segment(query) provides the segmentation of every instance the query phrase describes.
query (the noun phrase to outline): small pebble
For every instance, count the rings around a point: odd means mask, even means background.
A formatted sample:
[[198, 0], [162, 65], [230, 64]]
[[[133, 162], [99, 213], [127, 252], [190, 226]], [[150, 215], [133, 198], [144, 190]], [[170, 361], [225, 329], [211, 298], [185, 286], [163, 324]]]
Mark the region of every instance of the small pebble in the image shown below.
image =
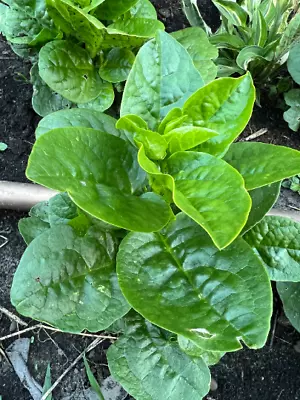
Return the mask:
[[214, 378], [211, 378], [210, 391], [212, 391], [212, 392], [217, 390], [218, 388], [218, 384]]
[[16, 331], [17, 327], [17, 325], [16, 321], [13, 320], [10, 325], [9, 330], [11, 333]]

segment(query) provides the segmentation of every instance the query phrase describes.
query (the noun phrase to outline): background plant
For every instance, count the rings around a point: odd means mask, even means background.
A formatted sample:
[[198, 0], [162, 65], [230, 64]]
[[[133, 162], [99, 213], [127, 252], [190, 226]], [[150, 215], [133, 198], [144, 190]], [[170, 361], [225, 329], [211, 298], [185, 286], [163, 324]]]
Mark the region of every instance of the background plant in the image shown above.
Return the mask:
[[209, 389], [210, 377], [208, 365], [216, 363], [225, 352], [239, 350], [243, 343], [254, 349], [262, 347], [267, 339], [272, 311], [272, 294], [270, 280], [285, 281], [300, 281], [298, 255], [299, 240], [294, 240], [300, 225], [284, 218], [264, 217], [277, 199], [281, 179], [300, 173], [300, 153], [288, 148], [260, 143], [233, 143], [246, 125], [251, 115], [256, 95], [249, 73], [239, 78], [221, 78], [205, 85], [204, 79], [187, 52], [173, 37], [159, 30], [156, 38], [143, 46], [137, 56], [125, 88], [119, 121], [95, 110], [81, 109], [62, 110], [45, 117], [36, 130], [37, 139], [28, 163], [27, 178], [61, 192], [48, 202], [39, 204], [31, 210], [29, 218], [20, 221], [20, 230], [28, 246], [16, 271], [11, 292], [12, 303], [21, 314], [46, 322], [68, 332], [111, 330], [121, 332], [121, 336], [109, 349], [107, 355], [111, 373], [133, 397], [139, 400], [160, 399], [167, 394], [174, 400], [185, 398], [196, 400], [204, 398]]
[[[13, 0], [0, 3], [0, 30], [11, 44], [13, 50], [22, 57], [28, 57], [32, 60], [31, 79], [34, 88], [32, 103], [34, 109], [39, 115], [43, 116], [60, 109], [76, 107], [94, 109], [98, 111], [103, 111], [109, 108], [114, 100], [114, 85], [125, 81], [133, 64], [136, 52], [143, 43], [153, 36], [158, 29], [164, 29], [163, 24], [157, 20], [156, 11], [149, 0], [128, 0], [124, 1], [96, 0], [89, 1], [55, 0]], [[122, 86], [116, 86], [118, 90], [122, 90]]]

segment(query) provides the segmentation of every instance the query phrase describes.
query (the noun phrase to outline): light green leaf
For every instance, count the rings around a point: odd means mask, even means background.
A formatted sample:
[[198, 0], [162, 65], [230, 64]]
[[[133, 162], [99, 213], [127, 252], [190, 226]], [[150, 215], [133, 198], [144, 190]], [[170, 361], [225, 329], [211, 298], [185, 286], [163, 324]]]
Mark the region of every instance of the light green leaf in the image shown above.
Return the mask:
[[178, 338], [178, 343], [181, 349], [182, 350], [187, 354], [193, 357], [201, 357], [208, 366], [217, 364], [223, 356], [224, 356], [225, 352], [215, 352], [204, 350], [199, 347], [192, 341], [183, 336], [179, 335]]
[[94, 110], [98, 112], [102, 112], [105, 111], [110, 108], [114, 101], [115, 97], [114, 89], [112, 84], [111, 83], [104, 80], [102, 83], [101, 87], [101, 91], [97, 98], [91, 101], [90, 102], [77, 104], [78, 108]]
[[300, 224], [287, 218], [274, 216], [266, 216], [261, 222], [244, 235], [244, 238], [249, 244], [259, 255], [264, 262], [269, 274], [270, 279], [277, 281], [289, 281], [300, 282]]
[[3, 143], [5, 142], [0, 142], [0, 150], [1, 152], [6, 150], [8, 148], [7, 144]]
[[232, 24], [236, 26], [241, 26], [245, 27], [247, 22], [248, 16], [247, 12], [236, 2], [231, 0], [213, 0], [214, 5], [215, 5], [223, 16]]
[[26, 244], [29, 245], [35, 237], [39, 236], [41, 234], [50, 228], [50, 227], [49, 223], [45, 222], [40, 219], [36, 217], [32, 217], [28, 218], [24, 218], [19, 221], [18, 226], [20, 232]]
[[286, 111], [285, 111], [283, 115], [286, 122], [288, 122], [289, 128], [296, 132], [298, 131], [300, 124], [300, 90], [298, 89], [293, 89], [288, 92], [284, 93], [284, 97], [286, 104], [291, 107]]
[[294, 81], [298, 84], [300, 84], [300, 43], [296, 43], [292, 48], [289, 53], [289, 55], [287, 63], [288, 70]]
[[295, 329], [300, 333], [300, 316], [299, 312], [300, 296], [300, 282], [293, 283], [295, 282], [277, 282], [276, 286], [280, 297], [283, 304], [284, 311], [287, 317]]
[[87, 5], [84, 9], [85, 12], [88, 13], [92, 10], [94, 10], [96, 8], [105, 1], [107, 0], [92, 0], [89, 5]]
[[99, 74], [101, 78], [107, 81], [115, 83], [125, 81], [129, 74], [133, 65], [135, 58], [134, 53], [128, 49], [114, 48], [106, 55], [104, 61], [100, 67]]
[[266, 52], [264, 48], [254, 45], [252, 46], [248, 46], [243, 48], [239, 53], [236, 60], [237, 65], [242, 69], [247, 70], [248, 70], [248, 66], [252, 61], [256, 61], [257, 60], [262, 63], [265, 63], [271, 61], [272, 55], [271, 53], [269, 56], [265, 55]]
[[291, 20], [286, 28], [283, 32], [281, 36], [280, 41], [276, 49], [275, 57], [278, 61], [279, 60], [283, 57], [290, 51], [291, 47], [299, 41], [300, 35], [300, 14], [296, 14]]
[[172, 154], [178, 151], [182, 151], [189, 150], [208, 140], [213, 137], [217, 136], [218, 133], [209, 129], [191, 126], [185, 126], [173, 129], [163, 136], [163, 137], [168, 143], [169, 152]]
[[156, 39], [147, 43], [142, 47], [137, 56], [132, 70], [129, 76], [126, 84], [121, 107], [121, 116], [128, 114], [134, 114], [139, 116], [147, 122], [151, 130], [156, 130], [160, 122], [172, 108], [181, 107], [190, 95], [203, 85], [203, 79], [194, 66], [192, 61], [187, 52], [176, 40], [166, 33], [162, 31], [158, 31]]
[[205, 31], [200, 28], [195, 27], [191, 27], [172, 33], [172, 36], [187, 50], [200, 74], [206, 83], [214, 80], [217, 74], [217, 66], [210, 60], [218, 58], [218, 50], [215, 46], [210, 43]]
[[209, 40], [210, 40], [210, 43], [216, 46], [218, 47], [216, 48], [235, 50], [241, 50], [245, 45], [245, 43], [239, 36], [230, 34], [225, 32], [224, 33], [222, 32], [223, 33], [218, 33], [211, 36]]
[[0, 34], [1, 34], [5, 35], [4, 28], [5, 21], [6, 17], [6, 13], [8, 9], [7, 5], [0, 3]]
[[208, 35], [211, 34], [211, 29], [206, 23], [203, 17], [202, 16], [197, 3], [197, 0], [183, 0], [182, 3], [183, 11], [189, 22], [192, 27], [199, 27], [205, 30], [205, 31]]
[[70, 226], [58, 225], [48, 230], [32, 241], [23, 256], [14, 277], [11, 292], [11, 301], [21, 315], [46, 322], [62, 330], [77, 333], [85, 329], [95, 332], [105, 329], [116, 320], [126, 314], [130, 308], [120, 291], [115, 272], [115, 257], [116, 245], [112, 236], [107, 232], [103, 232], [93, 226], [87, 229], [85, 234], [78, 235]]
[[175, 400], [189, 399], [190, 400], [202, 400], [204, 396], [208, 393], [210, 384], [210, 373], [208, 368], [201, 358], [190, 357], [180, 350], [179, 346], [175, 341], [171, 341], [163, 331], [138, 316], [131, 318], [131, 324], [124, 335], [115, 342], [109, 349], [107, 353], [109, 368], [112, 375], [124, 388], [131, 395], [137, 400], [160, 400], [166, 396]]
[[75, 44], [64, 40], [57, 40], [49, 43], [42, 48], [39, 54], [39, 73], [41, 77], [50, 88], [72, 102], [81, 103], [85, 103], [95, 99], [101, 92], [103, 86], [103, 82], [96, 70], [86, 50]]
[[266, 21], [262, 13], [258, 8], [254, 13], [254, 18], [252, 26], [253, 35], [252, 36], [252, 40], [255, 46], [256, 45], [262, 47], [264, 47], [267, 41], [268, 37], [268, 29]]
[[242, 231], [242, 234], [246, 232], [256, 225], [256, 224], [262, 220], [267, 213], [273, 206], [277, 200], [280, 192], [281, 182], [279, 182], [264, 186], [250, 191], [249, 193], [252, 201], [252, 205], [250, 213], [247, 222]]
[[300, 152], [287, 147], [256, 142], [256, 143], [239, 142], [232, 145], [225, 156], [225, 160], [241, 173], [245, 181], [246, 188], [250, 190], [274, 183], [293, 176], [300, 173]]
[[51, 114], [42, 119], [39, 123], [35, 133], [37, 139], [42, 135], [51, 130], [56, 128], [79, 127], [92, 128], [99, 131], [111, 134], [115, 136], [120, 137], [125, 139], [127, 137], [122, 136], [122, 132], [116, 129], [115, 127], [117, 120], [108, 115], [93, 110], [85, 109], [78, 109], [74, 109], [66, 110], [62, 110]]
[[62, 109], [68, 109], [72, 107], [72, 102], [64, 98], [59, 94], [54, 92], [40, 77], [38, 68], [38, 64], [34, 64], [30, 72], [31, 80], [32, 85], [33, 83], [33, 89], [32, 104], [34, 111], [38, 114], [43, 117], [47, 115]]
[[268, 334], [272, 309], [272, 295], [270, 282], [263, 265], [246, 242], [239, 238], [224, 250], [218, 251], [205, 231], [184, 214], [178, 214], [175, 221], [160, 233], [130, 233], [121, 243], [117, 258], [117, 272], [121, 290], [133, 308], [150, 321], [163, 328], [192, 340], [201, 348], [212, 351], [233, 351], [242, 348], [241, 340], [250, 348], [259, 348], [265, 345]]
[[158, 127], [158, 131], [161, 135], [166, 134], [167, 134], [172, 130], [182, 127], [183, 122], [187, 119], [187, 116], [183, 116], [182, 109], [178, 108], [173, 108], [173, 109], [169, 111], [165, 118], [162, 121]]
[[96, 8], [95, 15], [100, 18], [98, 19], [105, 20], [114, 20], [118, 18], [119, 16], [123, 14], [136, 4], [139, 0], [106, 0], [100, 5]]
[[[50, 389], [52, 385], [51, 380], [51, 369], [50, 364], [48, 364], [45, 377], [43, 388], [43, 392], [42, 393], [43, 395]], [[46, 398], [46, 400], [52, 400], [53, 398], [51, 392]]]
[[130, 15], [130, 17], [141, 18], [153, 19], [157, 19], [157, 15], [155, 7], [152, 5], [151, 1], [147, 0], [139, 0], [128, 12]]
[[102, 393], [100, 386], [93, 374], [90, 367], [85, 355], [84, 354], [83, 360], [84, 358], [84, 363], [86, 371], [87, 376], [90, 384], [94, 392], [96, 393], [99, 400], [105, 400]]
[[215, 131], [219, 133], [218, 137], [213, 138], [198, 147], [199, 151], [204, 151], [216, 155], [221, 155], [227, 151], [228, 147], [238, 136], [243, 130], [247, 124], [251, 116], [255, 97], [255, 91], [250, 74], [246, 74], [240, 78], [224, 78], [215, 80], [204, 87], [200, 89], [189, 98], [184, 105], [183, 110], [183, 115], [188, 116], [183, 125], [192, 125], [207, 128]]
[[[35, 144], [29, 160], [27, 171], [28, 178], [47, 187], [60, 191], [67, 191], [73, 201], [82, 209], [96, 218], [115, 226], [129, 230], [144, 231], [154, 231], [159, 230], [167, 224], [172, 214], [170, 208], [161, 197], [153, 193], [145, 193], [140, 196], [141, 190], [145, 184], [145, 174], [138, 165], [136, 150], [122, 139], [106, 133], [86, 128], [58, 128], [40, 137]], [[151, 215], [151, 219], [147, 219], [145, 215]]]
[[169, 158], [167, 162], [168, 168], [168, 173], [174, 178], [175, 186], [173, 195], [175, 204], [208, 232], [217, 247], [221, 249], [229, 245], [238, 235], [247, 221], [251, 206], [251, 199], [244, 186], [244, 182], [241, 176], [228, 164], [222, 160], [205, 153], [189, 152], [177, 152]]
[[126, 19], [117, 21], [108, 27], [108, 31], [109, 33], [114, 30], [138, 37], [147, 39], [155, 37], [157, 30], [164, 30], [164, 26], [162, 22], [155, 20], [151, 19], [139, 18], [132, 18], [130, 19]]

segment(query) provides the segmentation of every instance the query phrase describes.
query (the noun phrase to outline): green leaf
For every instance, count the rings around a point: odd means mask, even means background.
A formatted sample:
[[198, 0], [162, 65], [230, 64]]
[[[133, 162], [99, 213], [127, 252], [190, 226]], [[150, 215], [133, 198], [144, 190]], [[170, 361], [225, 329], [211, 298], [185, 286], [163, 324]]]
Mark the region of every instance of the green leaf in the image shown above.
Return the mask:
[[100, 400], [105, 400], [104, 398], [99, 384], [95, 378], [92, 372], [88, 362], [85, 355], [84, 354], [83, 360], [84, 358], [84, 363], [86, 371], [87, 376], [90, 384], [92, 388], [97, 395], [99, 399]]
[[5, 21], [6, 17], [6, 13], [8, 9], [7, 5], [0, 3], [0, 34], [1, 34], [5, 35], [4, 28]]
[[250, 191], [249, 193], [252, 201], [252, 205], [250, 213], [247, 222], [242, 231], [243, 234], [248, 231], [264, 218], [267, 213], [273, 206], [277, 200], [280, 192], [281, 182], [279, 182], [269, 185], [264, 186]]
[[266, 21], [262, 13], [258, 8], [254, 13], [254, 17], [252, 27], [253, 34], [252, 37], [253, 43], [258, 46], [262, 47], [266, 44], [268, 37], [268, 29]]
[[223, 16], [232, 24], [236, 26], [241, 26], [245, 27], [247, 22], [248, 16], [247, 12], [240, 6], [237, 2], [229, 0], [213, 0], [214, 5], [215, 5]]
[[238, 236], [246, 222], [251, 208], [251, 199], [244, 186], [244, 182], [241, 176], [232, 167], [222, 160], [205, 153], [189, 152], [177, 152], [168, 159], [168, 172], [174, 178], [175, 186], [173, 195], [175, 204], [208, 232], [217, 247], [221, 249], [227, 246]]
[[211, 60], [218, 58], [218, 50], [215, 46], [210, 43], [205, 31], [200, 28], [195, 27], [191, 27], [172, 33], [172, 36], [187, 50], [193, 61], [197, 69], [200, 73], [205, 83], [207, 83], [215, 79], [217, 74], [217, 68]]
[[287, 147], [279, 146], [257, 142], [253, 143], [239, 142], [232, 145], [225, 156], [225, 160], [241, 173], [245, 181], [246, 188], [250, 190], [274, 183], [293, 176], [300, 173], [300, 152]]
[[[51, 387], [52, 386], [51, 381], [51, 368], [49, 363], [47, 366], [47, 368], [44, 382], [42, 395], [44, 395]], [[46, 400], [52, 400], [53, 398], [51, 392], [46, 398]]]
[[172, 108], [181, 107], [190, 95], [203, 85], [203, 79], [194, 66], [192, 61], [187, 52], [178, 42], [169, 35], [162, 31], [158, 31], [156, 39], [145, 44], [140, 50], [137, 56], [132, 70], [129, 76], [126, 84], [121, 107], [121, 116], [128, 114], [134, 114], [139, 116], [147, 122], [151, 130], [156, 130], [160, 122]]
[[300, 124], [300, 90], [298, 89], [293, 89], [284, 94], [284, 97], [286, 104], [291, 107], [286, 111], [285, 111], [283, 115], [286, 122], [288, 122], [289, 128], [296, 132], [298, 131]]
[[62, 109], [68, 109], [72, 107], [72, 102], [66, 99], [59, 94], [54, 92], [40, 77], [38, 68], [38, 64], [34, 64], [30, 72], [31, 80], [32, 85], [33, 83], [33, 88], [32, 105], [35, 112], [39, 115], [43, 117], [47, 115]]
[[42, 48], [39, 54], [39, 73], [41, 77], [50, 88], [72, 102], [81, 103], [85, 103], [95, 99], [101, 93], [103, 82], [97, 72], [86, 50], [75, 44], [64, 40], [57, 40], [49, 43]]
[[193, 0], [183, 0], [182, 3], [183, 10], [187, 19], [192, 27], [199, 27], [205, 30], [205, 31], [208, 35], [211, 34], [211, 29], [206, 23], [203, 17], [202, 16], [198, 6], [197, 1]]
[[119, 16], [123, 14], [136, 4], [139, 0], [105, 0], [102, 4], [97, 7], [95, 14], [99, 19], [104, 20], [114, 20], [118, 18]]
[[62, 225], [56, 225], [42, 234], [32, 241], [26, 250], [15, 273], [11, 291], [11, 301], [21, 315], [46, 322], [62, 330], [77, 333], [85, 329], [95, 332], [104, 330], [116, 320], [126, 314], [130, 308], [120, 291], [115, 272], [115, 258], [116, 244], [110, 233], [101, 231], [94, 226], [89, 227], [84, 234], [78, 234], [70, 226]]
[[85, 8], [84, 6], [84, 11], [87, 13], [91, 12], [90, 11], [95, 9], [96, 8], [105, 1], [107, 0], [92, 0], [89, 5], [88, 4]]
[[255, 91], [250, 74], [246, 74], [240, 78], [224, 78], [215, 80], [204, 87], [200, 89], [189, 98], [184, 105], [183, 110], [183, 114], [187, 117], [183, 125], [192, 125], [207, 128], [215, 131], [219, 133], [218, 137], [213, 138], [199, 146], [198, 150], [208, 152], [215, 155], [221, 155], [227, 151], [228, 147], [238, 136], [243, 130], [247, 124], [251, 116], [255, 97]]
[[[73, 201], [82, 209], [96, 218], [115, 226], [129, 230], [144, 231], [148, 232], [159, 230], [167, 224], [172, 214], [170, 208], [161, 197], [153, 193], [145, 193], [140, 196], [141, 190], [145, 184], [145, 174], [138, 165], [136, 150], [122, 139], [106, 133], [86, 128], [58, 128], [40, 137], [35, 144], [29, 160], [27, 171], [28, 178], [47, 187], [60, 191], [67, 191]], [[151, 215], [151, 220], [147, 219], [145, 215]]]
[[284, 311], [287, 317], [295, 329], [300, 333], [300, 316], [299, 312], [300, 294], [300, 283], [296, 282], [297, 283], [291, 282], [278, 282], [276, 286], [280, 297], [283, 304]]
[[244, 70], [248, 70], [248, 65], [253, 61], [258, 61], [263, 64], [264, 63], [271, 61], [271, 59], [273, 55], [271, 53], [270, 56], [266, 56], [266, 50], [263, 48], [256, 45], [252, 45], [254, 46], [248, 46], [243, 48], [239, 53], [237, 57], [236, 62], [239, 67]]
[[121, 32], [138, 37], [147, 39], [155, 37], [157, 30], [164, 30], [164, 26], [162, 22], [155, 20], [151, 19], [139, 18], [132, 18], [130, 19], [126, 19], [117, 21], [108, 27], [108, 32], [118, 31]]
[[106, 81], [102, 81], [101, 91], [97, 98], [87, 103], [83, 103], [77, 104], [78, 108], [94, 110], [98, 112], [103, 112], [110, 108], [114, 101], [115, 97], [114, 89], [112, 83]]
[[289, 53], [289, 55], [287, 63], [288, 70], [294, 81], [298, 84], [300, 84], [300, 43], [296, 43], [291, 49]]
[[42, 135], [53, 129], [58, 128], [77, 127], [92, 128], [99, 131], [107, 133], [118, 137], [127, 138], [124, 136], [122, 136], [122, 132], [116, 129], [115, 127], [117, 120], [108, 115], [93, 110], [85, 109], [78, 109], [74, 109], [66, 110], [62, 110], [51, 114], [42, 119], [39, 123], [35, 133], [37, 139]]
[[280, 41], [276, 49], [275, 57], [278, 61], [279, 60], [287, 54], [290, 50], [292, 46], [296, 44], [299, 40], [300, 36], [300, 15], [296, 14], [291, 20], [286, 28], [283, 32], [281, 36]]
[[268, 334], [272, 309], [272, 293], [269, 279], [263, 265], [246, 242], [239, 238], [224, 250], [218, 251], [204, 230], [183, 214], [178, 214], [175, 221], [160, 233], [130, 233], [121, 243], [117, 258], [117, 272], [121, 290], [132, 307], [150, 321], [163, 328], [192, 340], [201, 348], [212, 351], [232, 351], [242, 348], [241, 341], [251, 348], [259, 348], [265, 345]]
[[125, 81], [129, 74], [133, 65], [135, 59], [135, 55], [129, 49], [114, 48], [106, 55], [104, 61], [100, 67], [99, 74], [101, 78], [107, 81], [115, 83]]
[[43, 221], [36, 217], [31, 217], [29, 218], [24, 218], [19, 221], [18, 226], [20, 232], [26, 244], [29, 245], [35, 237], [39, 236], [41, 234], [50, 228], [50, 227], [49, 223]]
[[217, 76], [220, 77], [228, 77], [234, 74], [236, 74], [243, 75], [245, 71], [237, 66], [235, 60], [230, 59], [222, 57], [219, 57], [216, 61], [216, 63], [218, 68], [218, 72]]
[[157, 19], [157, 15], [155, 7], [152, 5], [151, 1], [147, 0], [140, 0], [133, 6], [132, 6], [128, 12], [130, 15], [130, 17], [140, 18], [153, 19]]
[[137, 400], [160, 400], [165, 396], [174, 400], [180, 400], [184, 399], [195, 400], [201, 400], [208, 393], [210, 385], [210, 373], [208, 368], [201, 358], [190, 357], [180, 350], [178, 344], [174, 341], [169, 340], [165, 333], [137, 315], [134, 319], [132, 316], [131, 324], [126, 333], [113, 344], [109, 349], [107, 353], [108, 362], [110, 371], [113, 377], [123, 386], [125, 390]]
[[204, 350], [199, 347], [192, 341], [183, 336], [179, 335], [178, 338], [178, 343], [181, 349], [182, 350], [187, 354], [193, 357], [201, 357], [208, 366], [217, 364], [223, 356], [224, 356], [225, 352], [215, 352]]
[[223, 32], [222, 33], [218, 33], [211, 36], [209, 40], [210, 40], [210, 43], [216, 46], [218, 47], [216, 48], [235, 50], [241, 50], [245, 45], [244, 41], [238, 36]]
[[7, 144], [3, 143], [5, 142], [0, 142], [0, 150], [1, 152], [6, 150], [8, 148]]
[[182, 109], [180, 108], [172, 108], [174, 109], [170, 110], [159, 125], [158, 127], [158, 131], [161, 135], [166, 134], [172, 130], [181, 127], [183, 122], [188, 118], [182, 114]]
[[264, 262], [269, 274], [270, 279], [277, 281], [292, 281], [296, 282], [300, 281], [300, 224], [287, 218], [274, 216], [266, 216], [261, 222], [244, 235], [244, 238], [249, 244], [259, 255]]

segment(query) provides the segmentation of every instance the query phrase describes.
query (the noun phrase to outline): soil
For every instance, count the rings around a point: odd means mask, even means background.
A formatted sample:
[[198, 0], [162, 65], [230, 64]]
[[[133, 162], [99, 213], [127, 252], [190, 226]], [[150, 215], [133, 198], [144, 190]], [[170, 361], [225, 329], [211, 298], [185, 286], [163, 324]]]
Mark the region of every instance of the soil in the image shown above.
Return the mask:
[[[245, 349], [239, 352], [225, 355], [217, 366], [212, 367], [212, 374], [218, 385], [218, 389], [207, 396], [207, 400], [295, 400], [300, 399], [300, 386], [299, 379], [300, 355], [299, 350], [300, 334], [293, 329], [284, 316], [280, 301], [275, 297], [274, 309], [276, 313], [268, 342], [265, 348], [257, 351]], [[39, 118], [35, 114], [31, 107], [31, 98], [32, 90], [26, 79], [29, 75], [30, 65], [15, 55], [4, 40], [0, 37], [0, 142], [5, 142], [9, 148], [0, 154], [0, 180], [25, 181], [25, 169], [34, 138], [34, 130]], [[54, 381], [87, 345], [91, 339], [65, 334], [56, 334], [48, 335], [43, 331], [28, 334], [33, 339], [30, 352], [29, 367], [32, 374], [38, 382], [42, 384], [47, 366], [50, 362]], [[25, 213], [0, 210], [0, 234], [8, 240], [7, 244], [1, 248], [4, 239], [0, 236], [0, 306], [14, 311], [10, 303], [9, 295], [13, 274], [25, 249], [25, 245], [17, 229], [18, 220], [23, 217]], [[265, 142], [285, 145], [296, 149], [300, 149], [300, 135], [289, 130], [282, 118], [282, 111], [273, 108], [266, 101], [263, 108], [256, 107], [251, 121], [242, 136], [244, 138], [264, 127], [269, 130], [257, 140]], [[29, 400], [30, 396], [10, 366], [1, 355], [0, 345], [0, 394], [3, 400]], [[83, 399], [82, 392], [88, 385], [82, 361], [80, 361], [54, 392], [54, 399], [59, 400], [68, 397], [73, 400]], [[159, 18], [165, 23], [168, 31], [178, 30], [188, 26], [188, 22], [182, 13], [179, 0], [152, 0], [158, 11]], [[110, 343], [104, 343], [91, 352], [90, 356], [92, 368], [99, 380], [108, 374], [104, 352]], [[201, 7], [204, 18], [216, 29], [219, 22], [218, 14], [209, 0], [202, 0]], [[289, 206], [299, 207], [299, 195], [283, 188], [278, 205], [289, 210]], [[6, 316], [0, 314], [0, 336], [6, 335], [16, 328]], [[2, 343], [4, 350], [13, 340], [7, 340]]]

